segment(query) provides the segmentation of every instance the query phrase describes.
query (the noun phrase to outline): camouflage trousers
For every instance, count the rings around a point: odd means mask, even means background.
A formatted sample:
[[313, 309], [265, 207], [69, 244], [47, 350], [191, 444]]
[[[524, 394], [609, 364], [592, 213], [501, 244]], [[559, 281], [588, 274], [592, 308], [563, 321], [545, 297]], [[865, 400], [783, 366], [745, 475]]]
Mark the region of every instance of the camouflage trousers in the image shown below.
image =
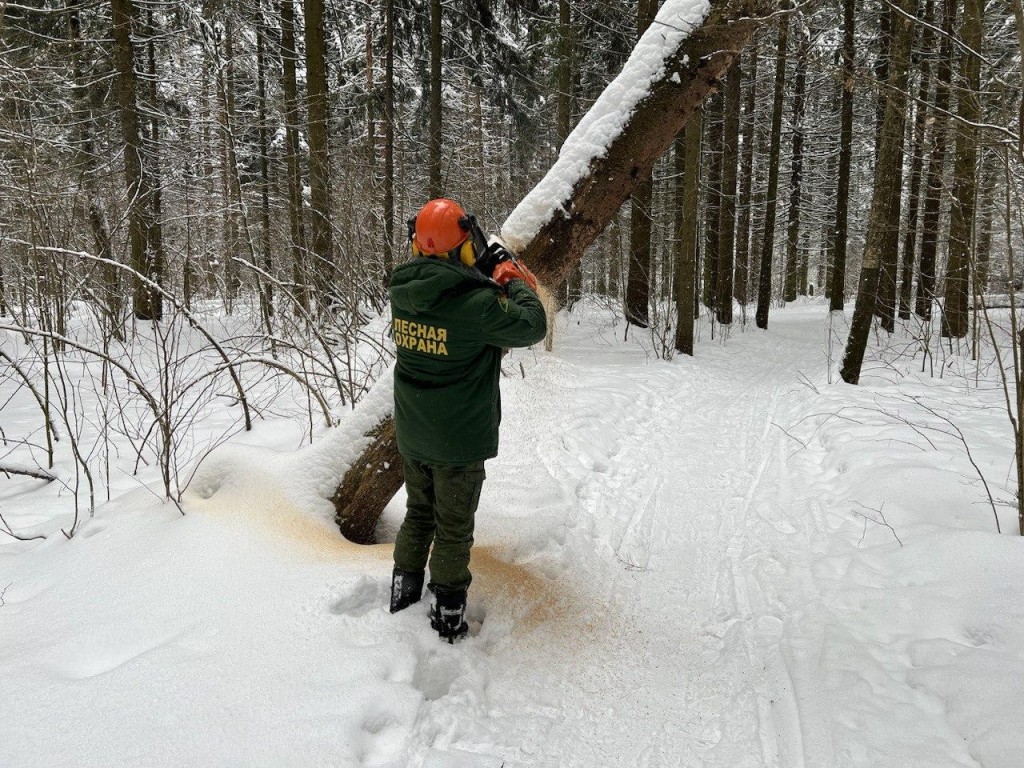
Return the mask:
[[485, 476], [484, 461], [463, 465], [429, 464], [403, 457], [403, 466], [407, 498], [407, 512], [395, 541], [394, 560], [396, 568], [409, 572], [421, 572], [429, 564], [431, 585], [454, 589], [467, 588], [472, 580], [469, 568], [476, 510]]

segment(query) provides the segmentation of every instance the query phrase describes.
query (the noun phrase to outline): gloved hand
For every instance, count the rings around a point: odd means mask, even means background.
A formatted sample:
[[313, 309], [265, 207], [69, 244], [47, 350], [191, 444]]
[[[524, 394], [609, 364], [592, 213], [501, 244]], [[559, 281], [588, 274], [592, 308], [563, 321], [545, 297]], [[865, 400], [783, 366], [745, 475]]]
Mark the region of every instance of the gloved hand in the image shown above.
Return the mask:
[[483, 274], [489, 277], [493, 277], [494, 269], [501, 263], [512, 259], [513, 255], [504, 245], [499, 242], [492, 242], [486, 249], [483, 255], [475, 261], [475, 265]]
[[523, 280], [533, 291], [537, 291], [537, 279], [529, 269], [521, 262], [510, 259], [501, 262], [495, 267], [491, 278], [500, 286], [505, 287], [510, 280], [519, 279]]

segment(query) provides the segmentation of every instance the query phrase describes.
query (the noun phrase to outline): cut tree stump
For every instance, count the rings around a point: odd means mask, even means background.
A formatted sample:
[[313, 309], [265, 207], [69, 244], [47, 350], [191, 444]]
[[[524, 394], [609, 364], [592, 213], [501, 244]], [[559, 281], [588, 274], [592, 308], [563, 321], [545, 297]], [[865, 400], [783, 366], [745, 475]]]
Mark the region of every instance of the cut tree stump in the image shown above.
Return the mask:
[[[404, 483], [401, 457], [398, 452], [394, 421], [390, 417], [377, 425], [368, 435], [374, 439], [347, 472], [332, 498], [340, 531], [350, 541], [360, 544], [374, 543], [374, 530], [384, 509]], [[365, 514], [367, 509], [378, 510], [375, 514]]]

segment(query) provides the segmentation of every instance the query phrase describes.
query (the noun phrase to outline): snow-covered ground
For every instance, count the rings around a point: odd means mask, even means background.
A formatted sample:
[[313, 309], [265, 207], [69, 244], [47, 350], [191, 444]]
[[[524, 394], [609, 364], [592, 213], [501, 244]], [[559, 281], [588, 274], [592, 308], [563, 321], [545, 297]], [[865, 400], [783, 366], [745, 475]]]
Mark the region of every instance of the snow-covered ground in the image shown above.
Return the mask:
[[[469, 639], [455, 646], [442, 645], [428, 627], [425, 602], [393, 617], [386, 610], [391, 547], [360, 547], [341, 541], [322, 499], [355, 428], [350, 423], [297, 451], [301, 428], [273, 421], [217, 450], [202, 466], [185, 497], [185, 515], [129, 482], [67, 541], [51, 491], [31, 491], [33, 481], [0, 480], [0, 511], [15, 530], [54, 533], [41, 542], [0, 541], [0, 766], [470, 766], [948, 767], [1016, 768], [1024, 763], [1024, 548], [1011, 507], [1001, 507], [1002, 536], [957, 427], [997, 501], [1009, 499], [1013, 465], [1010, 429], [990, 367], [979, 372], [951, 357], [930, 377], [907, 355], [875, 360], [859, 388], [829, 382], [827, 315], [820, 304], [775, 311], [769, 332], [734, 330], [726, 341], [703, 339], [695, 359], [657, 360], [592, 305], [560, 319], [556, 352], [518, 351], [506, 359], [502, 456], [488, 464], [473, 561]], [[402, 497], [391, 504], [381, 528], [392, 535], [401, 517]], [[837, 328], [836, 356], [846, 334]]]

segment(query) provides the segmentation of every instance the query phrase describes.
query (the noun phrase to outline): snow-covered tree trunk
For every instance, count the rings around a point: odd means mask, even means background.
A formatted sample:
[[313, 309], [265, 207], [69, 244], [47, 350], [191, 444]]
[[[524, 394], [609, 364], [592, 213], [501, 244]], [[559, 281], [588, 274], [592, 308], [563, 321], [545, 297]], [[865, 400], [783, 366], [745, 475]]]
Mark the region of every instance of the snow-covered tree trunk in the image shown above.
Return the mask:
[[[503, 239], [530, 267], [544, 285], [558, 287], [643, 178], [644, 178], [706, 96], [718, 87], [718, 81], [755, 31], [779, 5], [771, 0], [667, 0], [621, 71], [564, 143], [554, 166], [508, 217], [502, 229]], [[346, 473], [332, 499], [340, 529], [347, 538], [359, 542], [370, 542], [378, 517], [402, 484], [401, 464], [390, 418], [375, 427], [365, 450]]]

